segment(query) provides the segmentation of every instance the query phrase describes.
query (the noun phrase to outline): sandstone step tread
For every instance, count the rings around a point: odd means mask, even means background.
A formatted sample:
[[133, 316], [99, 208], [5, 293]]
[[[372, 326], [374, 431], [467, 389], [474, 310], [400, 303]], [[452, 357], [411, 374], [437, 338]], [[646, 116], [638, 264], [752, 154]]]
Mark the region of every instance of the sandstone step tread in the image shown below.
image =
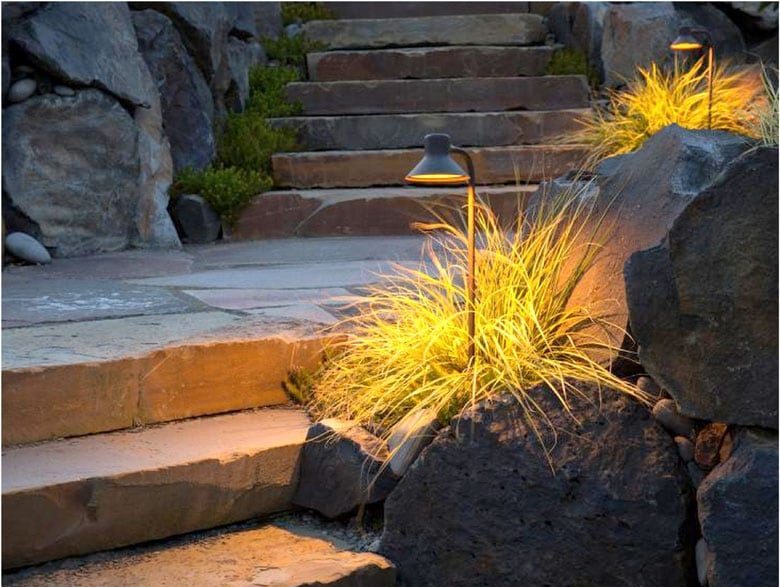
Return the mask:
[[299, 456], [310, 422], [304, 411], [293, 408], [270, 408], [261, 410], [170, 423], [144, 429], [87, 436], [7, 449], [3, 453], [3, 567], [9, 568], [148, 541], [243, 520], [287, 509], [297, 481]]
[[312, 532], [309, 528], [273, 523], [265, 526], [177, 539], [171, 543], [118, 551], [24, 570], [4, 576], [3, 584], [15, 587], [39, 587], [55, 585], [61, 587], [182, 587], [210, 587], [226, 585], [233, 587], [392, 587], [395, 583], [395, 567], [386, 559], [373, 553], [349, 551], [345, 545], [320, 532]]
[[307, 53], [307, 68], [310, 81], [386, 80], [399, 79], [419, 79], [485, 77], [536, 76], [544, 75], [553, 53], [558, 47], [548, 46], [518, 47], [492, 45], [488, 46], [462, 46], [410, 48], [367, 50], [342, 50]]
[[302, 116], [270, 119], [270, 124], [276, 127], [285, 127], [297, 132], [299, 142], [307, 151], [328, 150], [365, 150], [422, 147], [425, 134], [446, 130], [451, 137], [452, 143], [461, 146], [502, 146], [550, 142], [582, 128], [578, 121], [588, 116], [590, 109], [572, 109], [568, 110], [546, 111], [396, 114], [351, 116]]
[[534, 14], [484, 14], [478, 15], [369, 19], [354, 19], [311, 21], [303, 25], [303, 32], [309, 39], [323, 44], [329, 49], [355, 49], [441, 45], [529, 45], [543, 43], [548, 32], [542, 16]]
[[[422, 149], [399, 149], [395, 150], [329, 151], [275, 154], [272, 158], [273, 170], [275, 184], [280, 187], [309, 188], [363, 187], [403, 185], [406, 173], [418, 163], [422, 156]], [[526, 146], [483, 147], [468, 149], [475, 163], [477, 182], [487, 184], [534, 183], [562, 175], [574, 168], [578, 168], [586, 156], [587, 148], [579, 145], [534, 145]]]
[[[391, 235], [415, 234], [419, 232], [411, 226], [413, 222], [433, 220], [425, 206], [437, 205], [458, 207], [462, 203], [464, 194], [462, 187], [448, 187], [418, 188], [398, 186], [394, 187], [343, 189], [274, 190], [255, 197], [242, 212], [231, 234], [232, 239], [259, 239], [298, 236], [302, 237]], [[501, 219], [514, 219], [518, 208], [538, 189], [536, 184], [515, 186], [478, 186], [477, 191]]]
[[560, 76], [464, 78], [459, 79], [387, 80], [317, 82], [296, 82], [288, 84], [285, 89], [287, 100], [301, 104], [303, 115], [329, 115], [452, 112], [487, 112], [521, 110], [558, 110], [589, 107], [589, 94], [586, 78], [580, 75], [562, 75]]
[[[5, 329], [3, 351], [3, 446], [128, 428], [133, 426], [284, 403], [288, 400], [280, 384], [293, 366], [312, 367], [319, 362], [325, 340], [317, 331], [321, 325], [272, 320], [264, 316], [249, 316], [214, 310], [199, 312], [86, 321]], [[226, 272], [214, 271], [174, 277], [136, 280], [140, 283], [164, 283], [181, 281], [197, 285], [206, 278], [212, 286], [227, 278]], [[264, 279], [285, 279], [283, 268], [269, 273], [246, 269], [247, 284], [262, 288]]]

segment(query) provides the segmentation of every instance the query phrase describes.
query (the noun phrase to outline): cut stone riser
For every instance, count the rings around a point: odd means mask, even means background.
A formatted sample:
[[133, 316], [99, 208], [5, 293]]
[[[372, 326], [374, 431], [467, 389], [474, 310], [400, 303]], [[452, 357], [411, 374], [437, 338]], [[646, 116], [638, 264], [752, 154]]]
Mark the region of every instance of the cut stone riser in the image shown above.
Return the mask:
[[312, 368], [320, 362], [324, 339], [318, 337], [291, 342], [278, 337], [255, 340], [235, 340], [170, 347], [146, 355], [106, 361], [3, 370], [3, 446], [31, 443], [55, 438], [78, 436], [180, 419], [285, 403], [288, 399], [281, 386], [293, 366]]
[[479, 113], [379, 115], [328, 117], [298, 117], [271, 119], [272, 126], [290, 128], [297, 132], [300, 144], [308, 151], [329, 150], [357, 150], [409, 148], [422, 146], [424, 136], [429, 133], [444, 132], [450, 134], [453, 144], [464, 146], [496, 146], [544, 143], [570, 134], [583, 127], [577, 120], [587, 117], [589, 109], [556, 111]]
[[[433, 189], [397, 188], [376, 188], [345, 190], [278, 191], [266, 193], [255, 198], [241, 214], [231, 235], [231, 239], [242, 240], [290, 237], [406, 235], [420, 233], [411, 223], [433, 221], [436, 217], [429, 211], [432, 206], [438, 213], [457, 214], [451, 210], [462, 209], [465, 200], [463, 188]], [[517, 217], [517, 213], [536, 190], [536, 185], [523, 186], [492, 186], [478, 187], [478, 193], [504, 223], [509, 224]]]
[[[272, 159], [275, 184], [281, 187], [308, 188], [365, 187], [403, 185], [405, 176], [419, 161], [423, 154], [421, 149], [404, 150], [362, 151], [333, 151], [275, 154]], [[537, 182], [562, 175], [572, 169], [579, 167], [586, 155], [586, 148], [579, 146], [521, 146], [480, 148], [469, 149], [475, 164], [477, 183], [500, 184]]]
[[288, 509], [298, 478], [298, 461], [310, 422], [302, 411], [273, 409], [174, 423], [141, 431], [97, 435], [5, 450], [3, 456], [3, 568], [11, 568], [138, 543], [227, 524]]
[[311, 40], [322, 44], [328, 49], [372, 49], [388, 47], [402, 47], [448, 45], [530, 45], [544, 43], [548, 30], [541, 16], [533, 14], [504, 14], [380, 19], [324, 20], [307, 22], [303, 27], [303, 33]]
[[584, 76], [569, 75], [565, 76], [472, 78], [458, 79], [353, 81], [319, 82], [297, 82], [286, 85], [286, 96], [289, 101], [301, 103], [303, 115], [376, 114], [448, 112], [490, 112], [524, 110], [556, 110], [589, 107], [588, 85]]
[[448, 16], [472, 14], [500, 14], [513, 13], [517, 14], [528, 12], [541, 13], [531, 9], [542, 3], [538, 2], [442, 2], [438, 1], [408, 2], [399, 3], [395, 2], [349, 1], [345, 2], [337, 1], [329, 1], [328, 6], [339, 19], [395, 18], [408, 17]]
[[310, 81], [386, 80], [485, 77], [544, 76], [555, 47], [547, 46], [531, 47], [466, 46], [462, 47], [407, 48], [380, 50], [316, 52], [307, 54], [307, 68]]

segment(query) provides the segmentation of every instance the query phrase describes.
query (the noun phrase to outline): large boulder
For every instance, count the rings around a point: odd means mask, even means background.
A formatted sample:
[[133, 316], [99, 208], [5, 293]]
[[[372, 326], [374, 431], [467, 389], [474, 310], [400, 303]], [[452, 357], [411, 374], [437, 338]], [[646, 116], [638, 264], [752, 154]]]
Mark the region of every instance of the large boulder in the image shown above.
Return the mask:
[[244, 111], [250, 90], [249, 83], [249, 71], [253, 66], [267, 64], [267, 58], [264, 50], [260, 44], [252, 41], [245, 41], [232, 37], [228, 41], [228, 64], [230, 75], [229, 85], [224, 98], [226, 108], [235, 111]]
[[547, 18], [548, 26], [558, 42], [566, 46], [583, 52], [587, 57], [589, 66], [598, 74], [600, 79], [604, 78], [601, 50], [604, 17], [610, 6], [610, 2], [556, 2], [552, 6]]
[[143, 91], [146, 87], [142, 78], [143, 61], [139, 53], [130, 12], [125, 3], [117, 2], [98, 3], [90, 2], [51, 2], [23, 17], [9, 28], [8, 35], [10, 42], [28, 54], [41, 68], [58, 77], [78, 85], [93, 86], [109, 92], [124, 102], [137, 106], [150, 104], [150, 97]]
[[698, 514], [704, 539], [708, 547], [707, 579], [710, 587], [752, 587], [776, 585], [778, 573], [778, 434], [747, 429], [738, 434], [732, 455], [723, 463], [717, 466], [703, 481], [697, 492]]
[[[571, 188], [577, 196], [590, 202], [593, 228], [588, 227], [583, 233], [589, 241], [596, 227], [595, 222], [601, 219], [595, 239], [602, 245], [595, 263], [578, 284], [570, 300], [571, 306], [587, 306], [613, 323], [614, 327], [603, 329], [589, 329], [585, 333], [614, 346], [622, 345], [628, 322], [623, 266], [632, 254], [660, 243], [679, 214], [692, 199], [712, 182], [726, 163], [735, 158], [749, 146], [743, 138], [723, 131], [691, 131], [672, 124], [650, 138], [636, 152], [607, 159], [599, 165], [595, 178], [583, 189]], [[565, 189], [571, 181], [560, 181], [542, 186], [533, 201], [537, 201], [558, 190]], [[615, 359], [614, 353], [596, 353], [600, 361]]]
[[778, 408], [778, 346], [777, 327], [778, 305], [778, 261], [777, 238], [778, 212], [778, 149], [762, 148], [744, 154], [725, 169], [713, 183], [689, 202], [670, 228], [668, 237], [662, 245], [634, 254], [625, 267], [626, 286], [632, 331], [639, 344], [639, 357], [645, 369], [674, 397], [684, 414], [712, 421], [777, 428]]
[[123, 249], [128, 246], [134, 229], [140, 170], [138, 152], [138, 130], [132, 118], [116, 100], [98, 90], [88, 89], [77, 93], [75, 97], [60, 97], [54, 94], [33, 97], [22, 103], [11, 106], [3, 110], [3, 190], [21, 213], [34, 220], [40, 228], [45, 244], [53, 246], [56, 256], [70, 256]]
[[599, 401], [598, 391], [581, 385], [589, 400], [574, 400], [571, 408], [582, 424], [578, 426], [545, 388], [530, 391], [549, 417], [559, 436], [555, 444], [552, 429], [540, 423], [554, 471], [533, 431], [513, 400], [505, 398], [479, 406], [453, 421], [420, 455], [385, 503], [385, 526], [379, 551], [397, 564], [400, 579], [406, 587], [420, 586], [615, 585], [681, 587], [689, 585], [692, 543], [686, 534], [692, 494], [671, 437], [653, 421], [646, 409], [625, 397], [605, 392]]
[[159, 91], [163, 123], [170, 144], [174, 170], [178, 171], [186, 167], [201, 169], [207, 166], [214, 159], [216, 146], [213, 124], [214, 106], [209, 88], [202, 74], [187, 51], [178, 32], [168, 18], [154, 10], [144, 10], [131, 14], [138, 36], [138, 45]]
[[692, 26], [706, 28], [713, 35], [713, 43], [719, 57], [728, 56], [733, 59], [742, 60], [745, 45], [739, 29], [720, 11], [711, 6], [702, 4], [690, 5], [678, 3], [676, 8], [672, 2], [647, 2], [641, 3], [611, 4], [603, 18], [603, 34], [601, 42], [601, 56], [605, 85], [612, 87], [622, 86], [635, 76], [637, 66], [648, 67], [651, 63], [666, 64], [672, 61], [673, 53], [669, 48], [671, 41], [676, 37], [681, 26]]

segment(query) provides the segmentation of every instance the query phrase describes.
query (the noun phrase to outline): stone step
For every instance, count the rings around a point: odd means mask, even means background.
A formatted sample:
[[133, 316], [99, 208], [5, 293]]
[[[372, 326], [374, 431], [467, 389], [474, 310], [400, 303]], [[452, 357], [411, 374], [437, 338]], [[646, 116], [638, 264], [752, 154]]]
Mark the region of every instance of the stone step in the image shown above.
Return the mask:
[[542, 16], [535, 14], [480, 14], [467, 15], [400, 18], [379, 18], [311, 21], [303, 25], [303, 33], [311, 40], [322, 44], [328, 49], [374, 49], [378, 48], [447, 45], [531, 45], [543, 43], [548, 32]]
[[380, 555], [350, 550], [351, 544], [331, 536], [327, 531], [298, 522], [280, 521], [261, 526], [234, 527], [189, 535], [159, 543], [61, 561], [8, 573], [3, 576], [3, 585], [15, 587], [182, 587], [212, 587], [221, 586], [242, 587], [394, 587], [396, 571], [392, 563]]
[[[422, 159], [423, 149], [404, 149], [399, 150], [347, 151], [329, 151], [275, 154], [272, 158], [275, 185], [280, 187], [311, 188], [362, 187], [404, 185], [404, 176]], [[469, 150], [474, 162], [477, 182], [487, 184], [534, 183], [562, 175], [574, 168], [578, 168], [587, 154], [587, 148], [577, 145], [535, 145], [474, 148]]]
[[483, 2], [460, 1], [450, 2], [422, 2], [406, 1], [401, 3], [397, 2], [353, 1], [329, 1], [327, 7], [332, 10], [338, 19], [371, 18], [385, 18], [408, 17], [463, 15], [472, 14], [497, 14], [533, 12], [535, 7], [541, 2]]
[[397, 570], [382, 556], [368, 552], [353, 551], [354, 545], [334, 536], [330, 528], [319, 528], [303, 521], [281, 519], [265, 525], [247, 524], [192, 534], [149, 545], [144, 545], [57, 562], [3, 574], [3, 585], [15, 587], [182, 587], [215, 587], [220, 586], [243, 587], [393, 587]]
[[[429, 210], [433, 207], [442, 214], [446, 207], [457, 207], [464, 203], [464, 189], [456, 187], [417, 188], [413, 187], [386, 187], [382, 188], [290, 190], [271, 191], [255, 197], [242, 212], [231, 234], [233, 240], [248, 240], [297, 236], [305, 237], [399, 235], [414, 234], [419, 232], [410, 225], [414, 222], [428, 222], [434, 219]], [[477, 193], [501, 219], [511, 222], [537, 188], [534, 184], [517, 186], [478, 186]]]
[[297, 482], [299, 456], [310, 424], [307, 415], [300, 409], [271, 408], [260, 410], [171, 423], [149, 428], [53, 441], [3, 450], [2, 503], [3, 568], [16, 567], [133, 544], [232, 523], [288, 509]]
[[310, 81], [417, 79], [484, 77], [543, 76], [555, 48], [550, 46], [522, 47], [500, 46], [454, 46], [448, 47], [403, 48], [399, 49], [316, 52], [307, 54], [307, 65]]
[[[325, 338], [316, 331], [321, 325], [278, 323], [261, 316], [238, 315], [227, 311], [202, 311], [32, 326], [4, 329], [2, 415], [4, 446], [117, 430], [135, 426], [285, 403], [287, 399], [281, 384], [294, 366], [311, 368], [319, 363]], [[254, 287], [264, 287], [261, 279], [254, 280]], [[219, 284], [220, 272], [215, 272], [215, 283]]]
[[376, 114], [448, 112], [485, 112], [523, 110], [557, 110], [589, 107], [588, 85], [584, 76], [569, 75], [565, 76], [468, 78], [462, 79], [351, 81], [321, 82], [297, 82], [286, 85], [287, 100], [301, 103], [303, 115]]
[[581, 128], [578, 121], [588, 116], [590, 110], [583, 109], [553, 111], [401, 114], [387, 115], [294, 117], [270, 119], [272, 126], [290, 128], [296, 132], [300, 143], [307, 151], [392, 149], [422, 147], [425, 134], [448, 131], [454, 144], [466, 147], [476, 147], [533, 144], [552, 142]]

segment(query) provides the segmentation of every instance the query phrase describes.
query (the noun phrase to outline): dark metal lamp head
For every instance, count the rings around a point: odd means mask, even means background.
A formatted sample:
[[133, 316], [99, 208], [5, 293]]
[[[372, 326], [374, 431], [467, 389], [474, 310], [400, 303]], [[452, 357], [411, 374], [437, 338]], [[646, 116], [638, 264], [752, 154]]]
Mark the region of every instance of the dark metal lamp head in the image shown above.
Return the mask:
[[711, 35], [705, 29], [695, 29], [687, 26], [679, 28], [678, 36], [670, 45], [670, 49], [676, 51], [682, 51], [699, 50], [712, 45]]
[[405, 181], [414, 185], [445, 184], [465, 184], [469, 182], [469, 175], [454, 161], [450, 155], [451, 144], [449, 134], [429, 134], [424, 137], [424, 144], [425, 150], [423, 159], [406, 175]]

